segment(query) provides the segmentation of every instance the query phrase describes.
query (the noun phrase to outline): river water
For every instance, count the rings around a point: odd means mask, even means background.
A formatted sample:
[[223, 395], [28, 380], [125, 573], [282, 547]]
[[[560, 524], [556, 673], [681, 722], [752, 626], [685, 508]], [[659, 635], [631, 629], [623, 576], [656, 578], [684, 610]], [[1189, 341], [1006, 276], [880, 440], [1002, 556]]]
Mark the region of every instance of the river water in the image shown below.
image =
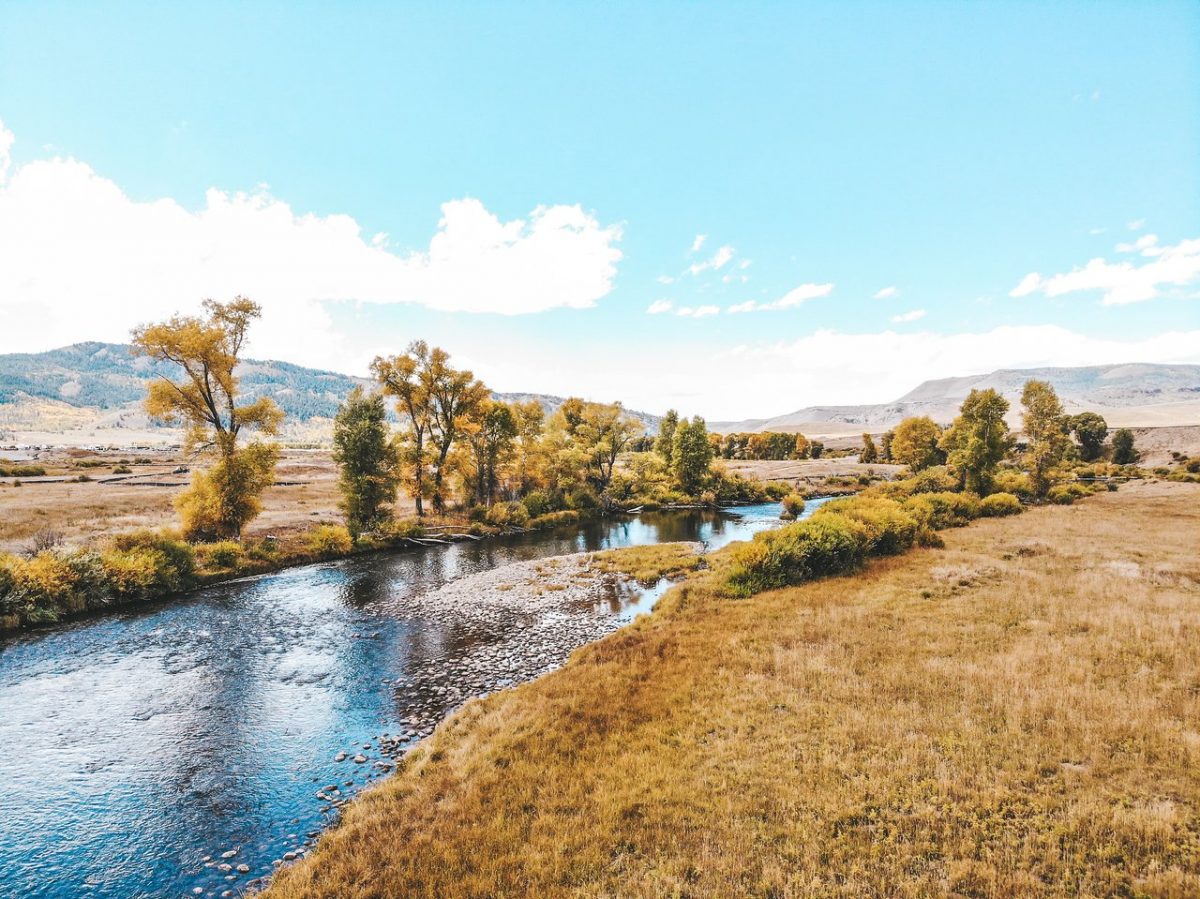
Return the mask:
[[[418, 597], [459, 577], [517, 562], [583, 551], [675, 541], [704, 541], [713, 549], [777, 524], [778, 504], [728, 512], [657, 512], [591, 524], [581, 529], [359, 557], [211, 587], [178, 601], [119, 613], [0, 643], [0, 896], [54, 897], [238, 896], [287, 852], [300, 851], [337, 812], [315, 795], [337, 784], [339, 800], [386, 772], [380, 736], [409, 745], [468, 696], [499, 687], [518, 677], [478, 678], [497, 660], [497, 646], [520, 645], [523, 617], [481, 628], [452, 614], [422, 615]], [[622, 622], [651, 607], [663, 585], [653, 590], [614, 590], [589, 613]]]

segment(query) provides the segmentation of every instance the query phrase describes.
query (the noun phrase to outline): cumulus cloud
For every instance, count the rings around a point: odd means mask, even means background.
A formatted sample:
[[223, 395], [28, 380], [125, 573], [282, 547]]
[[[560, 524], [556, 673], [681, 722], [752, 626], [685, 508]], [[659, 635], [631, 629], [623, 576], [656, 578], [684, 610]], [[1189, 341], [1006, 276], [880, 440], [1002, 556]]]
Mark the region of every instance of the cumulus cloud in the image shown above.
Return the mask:
[[1185, 240], [1170, 246], [1159, 246], [1155, 235], [1146, 235], [1132, 244], [1118, 245], [1120, 252], [1137, 252], [1148, 261], [1139, 266], [1130, 261], [1112, 263], [1098, 257], [1091, 260], [1084, 266], [1068, 272], [1045, 277], [1035, 272], [1026, 275], [1009, 294], [1015, 298], [1037, 293], [1050, 297], [1086, 291], [1101, 291], [1103, 305], [1121, 305], [1155, 299], [1163, 286], [1183, 286], [1200, 281], [1200, 238]]
[[882, 288], [874, 294], [872, 298], [878, 300], [888, 299], [897, 295], [897, 289], [894, 285]]
[[747, 301], [730, 306], [727, 311], [731, 313], [744, 313], [749, 312], [782, 310], [796, 307], [809, 300], [829, 295], [834, 287], [834, 283], [807, 283], [794, 288], [778, 300], [769, 302]]
[[675, 311], [678, 316], [700, 318], [715, 315], [720, 312], [720, 307], [713, 305], [703, 305], [696, 307], [681, 307]]
[[671, 300], [661, 299], [652, 302], [646, 310], [646, 313], [652, 315], [665, 313], [671, 311], [673, 307], [673, 303]]
[[894, 323], [906, 323], [920, 320], [926, 316], [926, 310], [922, 309], [916, 309], [910, 311], [892, 316], [890, 321]]
[[693, 254], [699, 252], [703, 246], [708, 236], [704, 234], [697, 234], [694, 239], [689, 252]]
[[192, 212], [170, 198], [144, 202], [131, 199], [116, 184], [75, 159], [52, 158], [10, 167], [11, 134], [0, 125], [0, 312], [0, 351], [42, 348], [85, 339], [124, 340], [132, 325], [197, 307], [201, 298], [247, 295], [264, 305], [264, 320], [255, 330], [254, 352], [317, 364], [333, 364], [339, 357], [336, 337], [331, 336], [327, 303], [417, 304], [442, 311], [518, 315], [558, 308], [587, 308], [610, 292], [620, 258], [620, 227], [603, 225], [579, 206], [539, 206], [523, 219], [502, 222], [476, 198], [448, 201], [427, 247], [409, 252], [391, 252], [385, 235], [365, 236], [352, 216], [302, 214], [266, 192], [230, 193], [210, 188], [202, 208]]

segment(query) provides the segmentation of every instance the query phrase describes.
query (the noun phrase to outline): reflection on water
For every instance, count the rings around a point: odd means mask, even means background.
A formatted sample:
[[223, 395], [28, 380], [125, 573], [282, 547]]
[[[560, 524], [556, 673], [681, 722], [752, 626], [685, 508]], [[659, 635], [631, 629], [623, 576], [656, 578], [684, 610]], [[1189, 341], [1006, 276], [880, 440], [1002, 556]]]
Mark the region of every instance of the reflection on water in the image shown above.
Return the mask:
[[[525, 560], [589, 550], [681, 540], [702, 540], [715, 548], [777, 523], [778, 505], [739, 508], [737, 516], [700, 512], [662, 512], [591, 524], [581, 530], [362, 557], [213, 587], [181, 601], [0, 642], [0, 775], [6, 799], [0, 821], [0, 895], [87, 897], [181, 896], [197, 888], [215, 897], [271, 870], [271, 862], [302, 843], [330, 819], [314, 793], [336, 783], [346, 796], [382, 771], [371, 764], [335, 763], [335, 755], [350, 746], [377, 745], [381, 734], [404, 735], [416, 708], [443, 714], [462, 700], [444, 684], [462, 666], [464, 695], [483, 685], [465, 678], [505, 634], [455, 618], [423, 619], [417, 596], [463, 575]], [[624, 620], [650, 608], [665, 584], [612, 603], [611, 613]], [[229, 873], [204, 865], [204, 859], [236, 848]], [[441, 670], [439, 682], [429, 680], [430, 665]], [[510, 632], [523, 626], [516, 619], [501, 626]]]

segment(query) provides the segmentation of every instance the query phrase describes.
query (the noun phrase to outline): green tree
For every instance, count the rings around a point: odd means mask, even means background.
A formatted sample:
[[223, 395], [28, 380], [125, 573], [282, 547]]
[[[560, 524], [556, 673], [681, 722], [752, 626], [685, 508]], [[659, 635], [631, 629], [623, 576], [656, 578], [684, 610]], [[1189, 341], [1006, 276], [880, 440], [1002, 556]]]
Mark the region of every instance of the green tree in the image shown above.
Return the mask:
[[960, 484], [966, 489], [982, 495], [988, 493], [996, 467], [1009, 451], [1011, 444], [1009, 429], [1004, 417], [1009, 407], [1008, 403], [995, 389], [977, 390], [971, 391], [960, 409], [960, 414], [942, 436], [939, 446], [947, 454], [949, 464], [959, 476]]
[[1026, 438], [1027, 446], [1024, 458], [1036, 496], [1045, 496], [1050, 487], [1049, 472], [1061, 463], [1070, 445], [1068, 434], [1068, 419], [1054, 389], [1048, 382], [1030, 379], [1024, 386], [1021, 399], [1023, 410], [1023, 430]]
[[859, 455], [859, 463], [872, 464], [878, 462], [878, 451], [872, 437], [869, 433], [862, 433], [863, 446]]
[[892, 449], [892, 444], [895, 434], [895, 430], [888, 430], [881, 436], [880, 447], [880, 461], [887, 463], [893, 462]]
[[654, 445], [654, 449], [669, 465], [672, 457], [675, 433], [679, 423], [679, 418], [676, 410], [670, 409], [663, 417], [660, 423], [658, 435]]
[[689, 421], [685, 420], [680, 422], [675, 432], [671, 466], [672, 471], [681, 489], [690, 496], [698, 493], [709, 473], [713, 456], [712, 446], [709, 440], [706, 424], [703, 418], [696, 416]]
[[251, 322], [262, 315], [259, 305], [240, 295], [228, 303], [204, 300], [205, 317], [176, 316], [165, 322], [138, 327], [132, 334], [133, 353], [177, 365], [183, 374], [177, 381], [163, 376], [149, 384], [145, 407], [150, 416], [184, 426], [187, 451], [216, 454], [216, 461], [209, 469], [195, 472], [191, 487], [176, 499], [188, 539], [240, 539], [243, 527], [261, 511], [261, 493], [271, 484], [279, 453], [275, 444], [254, 443], [244, 447], [238, 442], [245, 431], [271, 436], [277, 433], [284, 414], [268, 396], [244, 402], [235, 373]]
[[938, 447], [942, 436], [942, 429], [928, 416], [906, 418], [900, 422], [895, 429], [891, 442], [891, 459], [897, 463], [905, 465], [915, 472], [944, 462], [946, 458], [945, 453]]
[[1103, 444], [1107, 436], [1108, 426], [1104, 418], [1095, 412], [1087, 411], [1071, 417], [1069, 421], [1069, 426], [1079, 444], [1081, 457], [1083, 461], [1091, 462], [1099, 459], [1103, 452]]
[[1121, 465], [1134, 464], [1139, 460], [1140, 455], [1135, 446], [1134, 436], [1131, 430], [1124, 427], [1115, 432], [1112, 438], [1112, 461], [1116, 464]]
[[340, 506], [346, 518], [346, 525], [353, 541], [357, 542], [362, 533], [378, 529], [391, 519], [391, 506], [395, 503], [399, 462], [396, 449], [389, 436], [383, 396], [377, 393], [367, 395], [361, 387], [355, 387], [339, 409], [334, 423], [333, 440], [334, 445], [333, 458], [339, 466], [339, 486], [342, 496]]

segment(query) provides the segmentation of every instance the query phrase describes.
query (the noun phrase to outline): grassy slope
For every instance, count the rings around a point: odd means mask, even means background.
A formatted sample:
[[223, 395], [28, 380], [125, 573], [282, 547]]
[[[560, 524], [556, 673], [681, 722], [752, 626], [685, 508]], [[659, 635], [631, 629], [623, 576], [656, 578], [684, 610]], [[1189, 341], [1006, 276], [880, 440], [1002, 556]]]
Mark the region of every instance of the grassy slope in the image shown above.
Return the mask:
[[362, 797], [309, 860], [279, 875], [270, 896], [822, 896], [1199, 894], [1200, 882], [1200, 488], [1157, 483], [944, 533], [947, 547], [874, 563], [865, 573], [736, 601], [716, 600], [696, 585], [675, 590], [659, 612], [576, 654], [566, 669], [470, 706], [440, 728], [401, 772]]

